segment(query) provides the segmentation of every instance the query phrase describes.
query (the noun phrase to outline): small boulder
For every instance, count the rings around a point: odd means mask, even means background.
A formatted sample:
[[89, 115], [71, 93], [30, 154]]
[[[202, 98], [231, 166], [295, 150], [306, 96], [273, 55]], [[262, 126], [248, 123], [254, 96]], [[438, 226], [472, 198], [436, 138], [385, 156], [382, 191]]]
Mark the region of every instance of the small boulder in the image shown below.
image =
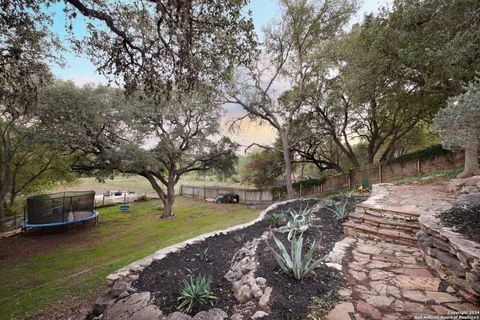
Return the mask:
[[272, 288], [270, 287], [266, 287], [264, 291], [264, 293], [260, 299], [258, 305], [260, 309], [265, 310], [266, 310], [270, 301], [272, 290]]
[[96, 317], [97, 316], [103, 313], [106, 309], [106, 308], [111, 306], [115, 304], [116, 298], [115, 298], [110, 295], [106, 295], [97, 298], [93, 309], [93, 313]]
[[480, 192], [477, 192], [473, 193], [465, 194], [461, 196], [460, 196], [458, 200], [457, 199], [457, 204], [461, 206], [465, 205], [466, 206], [470, 208], [475, 208], [480, 207]]
[[262, 288], [266, 287], [267, 280], [265, 278], [261, 277], [258, 277], [255, 279], [258, 286]]
[[216, 308], [209, 310], [208, 312], [204, 311], [198, 313], [192, 318], [195, 320], [223, 320], [228, 318], [228, 316], [223, 310]]
[[256, 299], [258, 299], [262, 297], [263, 293], [262, 289], [255, 283], [251, 286], [251, 291], [253, 295]]
[[253, 319], [257, 319], [265, 317], [269, 315], [268, 313], [262, 311], [258, 311], [250, 318]]
[[186, 314], [179, 312], [175, 312], [171, 314], [165, 319], [168, 320], [191, 320], [194, 319], [190, 316]]
[[250, 286], [246, 285], [244, 285], [240, 287], [240, 289], [234, 292], [234, 295], [236, 299], [239, 303], [243, 304], [249, 301], [253, 298], [253, 295], [251, 291]]

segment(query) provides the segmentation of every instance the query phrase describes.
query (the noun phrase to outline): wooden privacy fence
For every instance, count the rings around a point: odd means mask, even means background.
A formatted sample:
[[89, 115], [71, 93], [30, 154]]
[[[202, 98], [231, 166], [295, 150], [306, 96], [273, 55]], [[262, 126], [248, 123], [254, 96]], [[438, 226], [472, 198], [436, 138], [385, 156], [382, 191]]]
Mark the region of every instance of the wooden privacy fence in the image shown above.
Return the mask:
[[234, 193], [239, 195], [240, 199], [240, 203], [270, 203], [274, 200], [272, 190], [266, 189], [257, 189], [237, 188], [233, 187], [213, 186], [200, 186], [180, 185], [180, 195], [206, 199], [207, 198], [214, 198], [220, 195], [224, 195], [228, 193]]
[[379, 163], [371, 165], [355, 170], [351, 170], [345, 173], [327, 176], [325, 181], [320, 187], [320, 194], [328, 193], [347, 188], [351, 188], [362, 184], [362, 180], [367, 179], [371, 184], [389, 182], [399, 179], [414, 176], [423, 173], [427, 173], [434, 170], [448, 169], [462, 166], [464, 161], [464, 155], [461, 151], [457, 153], [438, 155], [429, 159], [425, 159], [417, 158], [395, 163]]
[[[324, 183], [305, 192], [300, 190], [297, 195], [302, 196], [308, 194], [314, 194], [318, 195], [325, 194], [361, 185], [363, 179], [367, 179], [371, 184], [388, 182], [399, 179], [413, 176], [423, 173], [427, 173], [434, 170], [448, 169], [463, 166], [464, 158], [463, 152], [438, 155], [429, 159], [416, 158], [394, 163], [378, 163], [344, 173], [327, 176]], [[270, 203], [280, 198], [279, 194], [285, 194], [269, 189], [248, 189], [231, 187], [211, 186], [194, 186], [180, 185], [180, 195], [201, 198], [214, 198], [219, 195], [223, 195], [229, 193], [237, 193], [240, 197], [240, 203]]]

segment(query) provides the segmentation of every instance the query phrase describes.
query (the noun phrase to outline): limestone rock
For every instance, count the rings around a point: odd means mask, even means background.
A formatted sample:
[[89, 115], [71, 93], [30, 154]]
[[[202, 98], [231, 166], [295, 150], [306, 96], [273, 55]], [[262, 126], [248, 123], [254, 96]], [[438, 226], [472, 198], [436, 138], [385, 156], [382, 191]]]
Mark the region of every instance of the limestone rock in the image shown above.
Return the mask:
[[264, 278], [262, 277], [258, 277], [255, 279], [258, 286], [262, 288], [264, 288], [266, 286], [267, 282], [268, 281]]
[[457, 201], [457, 204], [461, 206], [464, 205], [470, 208], [475, 208], [480, 207], [480, 191], [479, 193], [477, 188], [476, 191], [477, 192], [465, 194], [459, 197]]
[[236, 299], [239, 303], [243, 304], [249, 301], [253, 298], [253, 295], [249, 286], [247, 285], [242, 285], [238, 290], [234, 291], [234, 295]]
[[192, 320], [192, 317], [186, 314], [179, 312], [175, 312], [171, 314], [165, 319], [168, 320]]
[[261, 288], [255, 283], [251, 286], [251, 291], [254, 297], [257, 299], [261, 298], [263, 296], [263, 292]]
[[143, 292], [139, 293], [135, 293], [128, 297], [124, 299], [117, 301], [114, 305], [110, 307], [105, 310], [105, 320], [157, 320], [163, 317], [162, 313], [160, 309], [154, 305], [149, 304], [150, 302], [151, 296], [149, 292]]
[[250, 318], [253, 319], [257, 319], [262, 318], [268, 316], [268, 313], [262, 311], [258, 311]]
[[223, 310], [216, 308], [215, 308], [208, 311], [203, 311], [196, 314], [193, 318], [193, 320], [223, 320], [228, 318], [228, 316]]
[[258, 305], [260, 309], [265, 310], [266, 310], [270, 301], [272, 290], [272, 288], [270, 287], [266, 287], [264, 293], [260, 299]]
[[96, 299], [93, 311], [94, 316], [95, 315], [99, 315], [103, 313], [106, 309], [107, 308], [115, 304], [116, 299], [113, 297], [109, 295], [104, 295], [106, 296], [101, 296]]

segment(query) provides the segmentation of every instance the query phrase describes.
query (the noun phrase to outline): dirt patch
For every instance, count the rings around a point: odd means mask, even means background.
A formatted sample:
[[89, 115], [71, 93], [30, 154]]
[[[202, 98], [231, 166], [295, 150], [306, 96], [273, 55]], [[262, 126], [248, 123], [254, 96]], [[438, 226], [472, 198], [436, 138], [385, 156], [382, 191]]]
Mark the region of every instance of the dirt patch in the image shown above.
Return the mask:
[[440, 218], [441, 222], [444, 226], [453, 228], [457, 232], [458, 232], [465, 236], [466, 238], [478, 243], [480, 243], [480, 233], [477, 231], [480, 230], [480, 207], [471, 209], [469, 208], [454, 207], [449, 210], [443, 212], [437, 215]]
[[0, 262], [11, 264], [15, 264], [23, 261], [27, 259], [31, 256], [49, 252], [60, 246], [67, 244], [80, 242], [84, 243], [89, 241], [93, 242], [96, 241], [94, 237], [86, 237], [87, 234], [93, 226], [93, 223], [85, 223], [85, 225], [79, 224], [74, 227], [70, 226], [54, 227], [46, 229], [38, 229], [29, 231], [27, 235], [20, 234], [13, 237], [0, 239]]
[[[201, 243], [190, 245], [178, 253], [170, 254], [161, 261], [155, 261], [142, 272], [138, 280], [134, 282], [133, 286], [140, 291], [150, 291], [155, 297], [155, 304], [166, 314], [176, 311], [178, 293], [183, 282], [189, 280], [192, 275], [202, 275], [211, 276], [212, 281], [211, 289], [218, 299], [213, 303], [213, 307], [221, 309], [231, 315], [233, 307], [238, 304], [233, 295], [231, 285], [224, 277], [228, 270], [235, 252], [242, 247], [244, 243], [260, 236], [269, 228], [270, 223], [269, 219], [264, 220], [244, 229], [232, 232], [227, 235], [219, 235], [207, 239]], [[257, 259], [260, 264], [256, 273], [256, 277], [263, 277], [267, 279], [267, 285], [273, 288], [273, 301], [268, 319], [304, 319], [314, 298], [327, 298], [331, 300], [339, 300], [332, 293], [342, 278], [339, 272], [325, 266], [316, 269], [315, 273], [300, 282], [281, 272], [266, 244], [262, 241], [257, 250]], [[315, 255], [318, 258], [323, 256], [333, 248], [335, 242], [343, 238], [343, 234], [341, 222], [337, 221], [329, 210], [323, 209], [315, 213], [313, 219], [316, 226], [304, 233], [304, 240], [306, 249], [316, 240], [319, 245]], [[273, 212], [281, 212], [289, 209], [315, 205], [316, 201], [296, 202], [280, 206]], [[196, 306], [193, 313], [213, 308], [209, 306]], [[286, 234], [277, 234], [278, 237], [286, 242]]]

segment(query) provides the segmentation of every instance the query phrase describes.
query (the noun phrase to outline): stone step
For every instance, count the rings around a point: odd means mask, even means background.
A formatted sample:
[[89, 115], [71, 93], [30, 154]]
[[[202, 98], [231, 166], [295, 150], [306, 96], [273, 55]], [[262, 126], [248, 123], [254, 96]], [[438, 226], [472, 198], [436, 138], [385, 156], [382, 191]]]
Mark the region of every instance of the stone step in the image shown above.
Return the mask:
[[417, 222], [420, 214], [416, 214], [419, 212], [411, 213], [407, 213], [407, 211], [396, 211], [391, 208], [387, 209], [383, 207], [367, 205], [361, 203], [356, 205], [356, 211], [360, 213], [364, 213], [379, 218], [385, 218], [391, 220], [404, 221], [408, 221]]
[[379, 240], [399, 244], [412, 245], [416, 245], [417, 241], [413, 234], [402, 231], [376, 227], [370, 225], [364, 224], [358, 224], [351, 221], [343, 223], [345, 235], [372, 239]]
[[389, 215], [397, 217], [400, 219], [410, 220], [409, 219], [417, 220], [419, 216], [421, 216], [424, 212], [418, 208], [411, 206], [391, 206], [375, 204], [376, 205], [370, 204], [367, 202], [363, 202], [356, 205], [357, 208], [361, 208], [366, 211], [382, 213], [386, 215]]
[[398, 220], [385, 217], [379, 217], [375, 215], [370, 214], [367, 212], [363, 212], [359, 210], [359, 211], [354, 212], [349, 215], [349, 220], [354, 222], [357, 224], [365, 224], [370, 226], [382, 228], [386, 229], [401, 230], [405, 231], [407, 233], [411, 233], [413, 237], [416, 233], [416, 232], [420, 230], [420, 226], [418, 221], [414, 221]]

